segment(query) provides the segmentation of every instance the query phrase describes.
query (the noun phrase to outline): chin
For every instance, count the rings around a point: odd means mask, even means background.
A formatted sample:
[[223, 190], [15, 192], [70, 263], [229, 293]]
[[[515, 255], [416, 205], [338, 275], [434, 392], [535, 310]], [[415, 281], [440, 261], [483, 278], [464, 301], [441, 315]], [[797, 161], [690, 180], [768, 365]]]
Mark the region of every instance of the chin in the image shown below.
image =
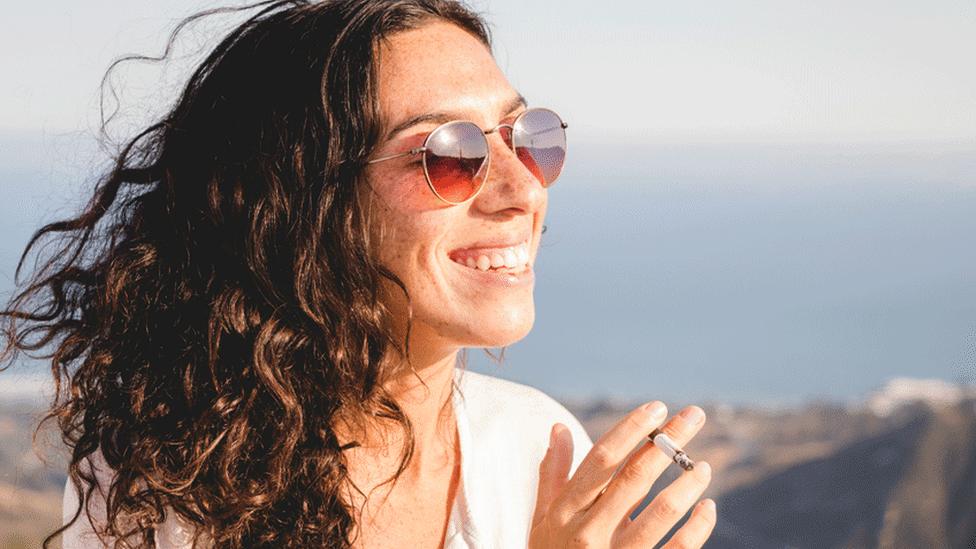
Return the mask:
[[478, 347], [505, 347], [514, 344], [527, 336], [534, 325], [534, 309], [529, 315], [519, 315], [514, 318], [499, 318], [484, 322], [477, 327]]

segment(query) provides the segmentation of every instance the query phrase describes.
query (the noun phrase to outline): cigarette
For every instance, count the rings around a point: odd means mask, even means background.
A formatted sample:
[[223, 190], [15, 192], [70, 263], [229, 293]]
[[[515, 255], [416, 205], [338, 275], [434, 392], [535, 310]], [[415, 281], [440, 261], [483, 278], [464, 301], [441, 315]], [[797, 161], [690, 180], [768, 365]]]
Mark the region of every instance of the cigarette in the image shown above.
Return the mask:
[[689, 458], [687, 454], [676, 445], [673, 440], [668, 437], [661, 429], [656, 429], [647, 436], [652, 441], [654, 445], [660, 449], [677, 464], [688, 472], [694, 468], [694, 461]]

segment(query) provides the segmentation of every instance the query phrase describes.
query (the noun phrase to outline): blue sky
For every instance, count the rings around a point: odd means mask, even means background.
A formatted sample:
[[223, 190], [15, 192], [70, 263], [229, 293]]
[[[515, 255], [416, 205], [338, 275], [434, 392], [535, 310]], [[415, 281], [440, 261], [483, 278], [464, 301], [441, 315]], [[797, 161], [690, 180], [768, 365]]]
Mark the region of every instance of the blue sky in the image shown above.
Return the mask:
[[[552, 105], [569, 120], [582, 141], [637, 140], [642, 142], [711, 141], [877, 141], [922, 140], [976, 142], [976, 72], [971, 69], [976, 43], [976, 2], [942, 0], [926, 2], [879, 0], [800, 2], [766, 0], [709, 2], [615, 1], [609, 6], [574, 0], [520, 2], [481, 0], [471, 4], [487, 15], [495, 30], [497, 59], [514, 84], [534, 103]], [[54, 132], [97, 128], [97, 83], [111, 60], [124, 53], [159, 53], [168, 32], [181, 17], [218, 3], [180, 0], [125, 2], [96, 0], [83, 2], [17, 3], [5, 8], [5, 19], [11, 23], [0, 36], [0, 71], [7, 76], [0, 88], [0, 129]], [[133, 65], [119, 73], [126, 117], [135, 124], [172, 96], [196, 52], [231, 18], [201, 24], [180, 43], [176, 61], [162, 68]]]

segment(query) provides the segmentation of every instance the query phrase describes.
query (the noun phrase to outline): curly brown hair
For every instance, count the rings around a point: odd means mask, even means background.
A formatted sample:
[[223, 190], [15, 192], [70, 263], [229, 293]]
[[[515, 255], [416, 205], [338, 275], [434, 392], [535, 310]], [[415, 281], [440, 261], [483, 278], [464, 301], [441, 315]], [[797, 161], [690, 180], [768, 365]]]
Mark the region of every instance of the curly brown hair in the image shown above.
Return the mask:
[[459, 25], [491, 48], [490, 29], [478, 13], [451, 0], [364, 0], [315, 2], [291, 0], [261, 2], [244, 8], [210, 10], [185, 19], [170, 36], [166, 53], [185, 24], [215, 12], [258, 10], [224, 38], [192, 74], [170, 112], [120, 147], [111, 169], [96, 183], [93, 196], [77, 217], [46, 224], [33, 234], [18, 262], [15, 281], [31, 248], [45, 235], [61, 235], [52, 254], [2, 312], [7, 343], [0, 358], [6, 370], [19, 352], [38, 350], [55, 343], [50, 359], [56, 395], [38, 427], [55, 418], [70, 453], [69, 479], [81, 497], [72, 520], [44, 539], [44, 548], [78, 518], [91, 497], [95, 481], [79, 464], [98, 450], [117, 474], [106, 497], [107, 530], [120, 548], [135, 534], [141, 546], [154, 546], [154, 528], [173, 511], [217, 547], [349, 547], [357, 514], [339, 493], [348, 471], [338, 439], [336, 421], [386, 417], [403, 428], [407, 441], [395, 479], [405, 470], [414, 450], [411, 422], [382, 386], [409, 361], [409, 317], [406, 341], [394, 336], [392, 313], [380, 302], [382, 278], [408, 291], [395, 274], [374, 260], [368, 205], [361, 192], [363, 162], [380, 136], [374, 53], [384, 37], [440, 19]]

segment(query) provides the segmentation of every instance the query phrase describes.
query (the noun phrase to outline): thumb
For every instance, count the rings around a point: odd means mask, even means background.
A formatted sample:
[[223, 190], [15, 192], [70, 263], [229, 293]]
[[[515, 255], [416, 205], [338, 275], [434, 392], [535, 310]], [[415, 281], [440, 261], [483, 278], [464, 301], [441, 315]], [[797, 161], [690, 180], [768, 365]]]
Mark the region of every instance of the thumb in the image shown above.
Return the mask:
[[555, 423], [550, 432], [550, 445], [548, 450], [540, 464], [539, 482], [535, 510], [532, 523], [533, 527], [546, 515], [552, 503], [562, 492], [568, 482], [568, 475], [572, 464], [573, 450], [573, 443], [572, 436], [567, 427], [560, 423]]

